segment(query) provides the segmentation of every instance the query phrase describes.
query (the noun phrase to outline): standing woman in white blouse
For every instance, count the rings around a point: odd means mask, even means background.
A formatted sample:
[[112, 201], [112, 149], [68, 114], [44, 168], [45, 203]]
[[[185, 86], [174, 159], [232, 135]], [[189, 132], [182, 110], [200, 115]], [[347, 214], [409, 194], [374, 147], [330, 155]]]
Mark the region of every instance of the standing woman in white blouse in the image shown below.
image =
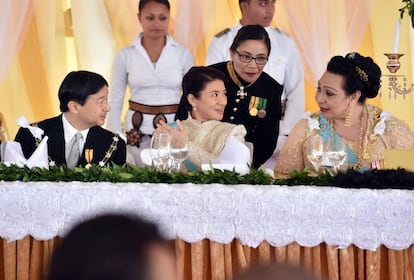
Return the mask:
[[[115, 58], [113, 67], [109, 98], [109, 102], [112, 109], [108, 117], [107, 125], [108, 129], [121, 134], [125, 132], [127, 137], [127, 162], [141, 166], [139, 150], [149, 147], [150, 138], [158, 121], [163, 120], [167, 122], [172, 122], [179, 103], [182, 77], [195, 64], [191, 53], [187, 48], [173, 40], [167, 32], [170, 18], [170, 5], [168, 0], [139, 0], [138, 19], [142, 26], [143, 31], [132, 44], [120, 50]], [[128, 85], [131, 95], [129, 102], [129, 109], [126, 115], [124, 126], [124, 131], [121, 122], [122, 109], [124, 102], [125, 92]]]

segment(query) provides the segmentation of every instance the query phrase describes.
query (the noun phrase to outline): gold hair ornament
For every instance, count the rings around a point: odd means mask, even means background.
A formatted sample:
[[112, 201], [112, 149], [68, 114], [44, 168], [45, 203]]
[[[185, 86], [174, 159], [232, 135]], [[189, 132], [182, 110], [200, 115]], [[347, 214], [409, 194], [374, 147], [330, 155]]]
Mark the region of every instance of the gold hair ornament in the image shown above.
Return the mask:
[[361, 67], [356, 66], [355, 69], [357, 73], [357, 74], [362, 81], [367, 82], [368, 82], [368, 76], [365, 71], [360, 68]]

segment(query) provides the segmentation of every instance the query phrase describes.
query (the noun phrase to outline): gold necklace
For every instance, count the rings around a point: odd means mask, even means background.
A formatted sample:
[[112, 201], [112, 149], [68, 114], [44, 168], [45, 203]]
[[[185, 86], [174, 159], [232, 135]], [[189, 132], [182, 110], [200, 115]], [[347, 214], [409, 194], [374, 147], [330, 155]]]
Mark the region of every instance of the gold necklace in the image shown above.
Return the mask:
[[[357, 156], [357, 160], [356, 167], [359, 168], [363, 167], [363, 148], [364, 140], [363, 142], [364, 134], [364, 122], [363, 124], [364, 117], [363, 119], [364, 113], [364, 108], [363, 110], [360, 119], [360, 127], [358, 143], [358, 149], [356, 154]], [[334, 120], [332, 119], [329, 120], [330, 128], [330, 138], [333, 139], [334, 139]], [[338, 137], [340, 137], [339, 135], [338, 133]]]
[[[364, 109], [366, 113], [366, 118], [361, 119], [361, 123], [359, 139], [359, 144], [357, 156], [357, 162], [354, 166], [358, 169], [361, 169], [365, 167], [372, 168], [371, 163], [371, 153], [373, 149], [378, 138], [376, 134], [374, 129], [378, 122], [380, 121], [381, 117], [382, 110], [378, 107], [374, 107], [374, 110], [370, 109], [370, 111], [365, 104]], [[330, 137], [333, 137], [333, 120], [329, 120], [330, 126]], [[365, 120], [366, 127], [366, 131], [364, 136], [364, 123], [362, 120]], [[365, 140], [365, 136], [366, 134], [366, 142]]]

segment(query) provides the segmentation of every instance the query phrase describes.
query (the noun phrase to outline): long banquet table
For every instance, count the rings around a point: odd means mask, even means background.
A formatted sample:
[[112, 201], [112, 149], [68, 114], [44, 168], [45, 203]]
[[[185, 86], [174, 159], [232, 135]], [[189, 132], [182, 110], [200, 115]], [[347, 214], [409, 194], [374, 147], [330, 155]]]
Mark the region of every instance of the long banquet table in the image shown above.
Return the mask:
[[214, 184], [204, 185], [181, 184], [95, 183], [69, 182], [65, 183], [45, 182], [0, 182], [0, 234], [2, 241], [0, 252], [0, 279], [43, 279], [47, 271], [47, 263], [54, 249], [68, 230], [76, 223], [101, 213], [112, 212], [133, 212], [157, 222], [167, 238], [171, 239], [176, 251], [179, 279], [231, 279], [235, 273], [257, 263], [285, 262], [304, 266], [321, 279], [414, 279], [414, 222], [414, 192], [405, 190], [340, 189], [335, 187], [227, 185]]

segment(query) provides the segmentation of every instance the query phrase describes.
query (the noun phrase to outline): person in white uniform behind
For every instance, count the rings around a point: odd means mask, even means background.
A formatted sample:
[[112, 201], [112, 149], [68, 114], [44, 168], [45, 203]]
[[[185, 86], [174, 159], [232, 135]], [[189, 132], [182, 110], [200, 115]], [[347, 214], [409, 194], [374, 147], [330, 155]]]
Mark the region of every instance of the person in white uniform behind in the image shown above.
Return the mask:
[[[114, 60], [109, 98], [109, 102], [112, 109], [108, 115], [107, 128], [122, 135], [125, 131], [127, 138], [127, 162], [143, 167], [139, 154], [141, 149], [149, 147], [149, 143], [157, 122], [161, 120], [168, 122], [173, 121], [180, 100], [181, 82], [184, 75], [194, 64], [193, 56], [187, 48], [173, 40], [167, 32], [170, 18], [170, 5], [168, 0], [139, 0], [138, 18], [143, 30], [132, 44], [120, 50]], [[122, 109], [127, 85], [130, 90], [129, 110], [126, 115], [124, 126], [124, 131], [121, 122]]]
[[275, 10], [275, 0], [239, 0], [239, 4], [242, 15], [239, 23], [234, 27], [225, 29], [214, 37], [208, 48], [206, 59], [206, 65], [209, 65], [229, 60], [230, 58], [230, 47], [237, 32], [242, 26], [259, 24], [265, 28], [269, 35], [271, 43], [271, 50], [268, 62], [263, 70], [280, 84], [284, 86], [283, 98], [284, 115], [280, 123], [279, 136], [274, 154], [263, 166], [273, 168], [277, 159], [277, 155], [291, 130], [294, 126], [303, 116], [305, 109], [304, 77], [300, 54], [296, 45], [292, 38], [287, 34], [280, 30], [270, 26]]

